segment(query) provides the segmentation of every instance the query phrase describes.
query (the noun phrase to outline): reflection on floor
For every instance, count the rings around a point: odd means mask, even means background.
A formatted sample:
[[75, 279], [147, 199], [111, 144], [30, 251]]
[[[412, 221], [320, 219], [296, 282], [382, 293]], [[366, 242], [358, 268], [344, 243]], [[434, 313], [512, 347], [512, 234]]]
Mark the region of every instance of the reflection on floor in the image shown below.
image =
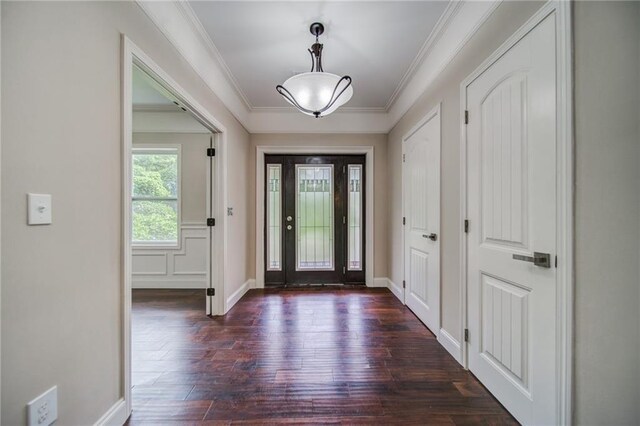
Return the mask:
[[516, 424], [514, 420], [494, 398], [439, 345], [430, 331], [386, 289], [313, 288], [309, 289], [251, 290], [226, 316], [210, 319], [204, 315], [203, 290], [133, 290], [133, 413], [128, 424], [188, 424], [275, 423], [410, 424]]

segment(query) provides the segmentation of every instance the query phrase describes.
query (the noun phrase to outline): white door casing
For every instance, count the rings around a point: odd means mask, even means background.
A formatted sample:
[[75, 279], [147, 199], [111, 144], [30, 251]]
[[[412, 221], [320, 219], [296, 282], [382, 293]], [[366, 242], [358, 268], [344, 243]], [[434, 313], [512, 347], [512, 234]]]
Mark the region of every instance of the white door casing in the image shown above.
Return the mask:
[[[556, 284], [557, 271], [554, 265], [557, 244], [556, 153], [557, 96], [556, 87], [556, 17], [552, 13], [516, 43], [466, 87], [467, 109], [470, 115], [467, 130], [467, 212], [469, 223], [467, 238], [468, 324], [468, 367], [511, 413], [523, 424], [556, 424], [558, 411], [557, 318]], [[550, 253], [550, 267], [537, 266], [528, 261], [516, 260], [514, 256], [533, 256], [534, 252]]]
[[405, 291], [405, 303], [436, 336], [439, 332], [440, 314], [440, 151], [441, 147], [440, 128], [440, 110], [439, 105], [403, 139], [403, 205], [405, 222], [404, 231], [404, 274], [406, 286]]

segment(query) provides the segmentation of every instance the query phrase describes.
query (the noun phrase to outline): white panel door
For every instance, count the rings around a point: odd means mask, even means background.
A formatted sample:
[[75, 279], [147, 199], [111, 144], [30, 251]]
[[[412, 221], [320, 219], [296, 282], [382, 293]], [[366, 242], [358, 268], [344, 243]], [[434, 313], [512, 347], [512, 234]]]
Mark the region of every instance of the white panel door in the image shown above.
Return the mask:
[[432, 332], [437, 335], [439, 331], [440, 279], [440, 241], [439, 237], [440, 219], [440, 115], [438, 111], [404, 141], [404, 204], [405, 220], [404, 275], [406, 283], [405, 296], [405, 303]]
[[[556, 243], [556, 108], [555, 22], [552, 14], [520, 40], [467, 87], [467, 108], [470, 114], [467, 129], [467, 196], [469, 225], [467, 278], [468, 282], [468, 322], [469, 334], [468, 353], [469, 369], [522, 424], [549, 425], [556, 422], [557, 379], [556, 342], [556, 271], [554, 262]], [[548, 265], [531, 262], [535, 252], [550, 254]]]

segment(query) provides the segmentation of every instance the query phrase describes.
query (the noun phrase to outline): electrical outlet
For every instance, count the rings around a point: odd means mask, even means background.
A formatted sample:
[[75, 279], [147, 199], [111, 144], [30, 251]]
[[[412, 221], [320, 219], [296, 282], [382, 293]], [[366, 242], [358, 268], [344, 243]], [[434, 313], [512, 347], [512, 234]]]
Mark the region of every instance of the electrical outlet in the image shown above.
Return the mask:
[[28, 426], [49, 426], [57, 420], [58, 413], [57, 412], [57, 386], [55, 386], [44, 393], [27, 404], [28, 420]]

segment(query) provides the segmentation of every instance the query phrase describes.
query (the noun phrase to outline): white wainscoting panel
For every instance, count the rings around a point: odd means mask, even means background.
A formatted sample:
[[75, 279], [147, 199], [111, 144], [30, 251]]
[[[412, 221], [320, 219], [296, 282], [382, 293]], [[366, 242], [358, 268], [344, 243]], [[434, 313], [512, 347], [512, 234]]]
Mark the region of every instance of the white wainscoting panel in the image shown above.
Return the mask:
[[180, 233], [180, 246], [175, 248], [132, 248], [132, 288], [165, 288], [169, 289], [184, 288], [206, 288], [208, 284], [208, 266], [207, 257], [209, 241], [209, 228], [204, 224], [188, 224], [182, 223]]

